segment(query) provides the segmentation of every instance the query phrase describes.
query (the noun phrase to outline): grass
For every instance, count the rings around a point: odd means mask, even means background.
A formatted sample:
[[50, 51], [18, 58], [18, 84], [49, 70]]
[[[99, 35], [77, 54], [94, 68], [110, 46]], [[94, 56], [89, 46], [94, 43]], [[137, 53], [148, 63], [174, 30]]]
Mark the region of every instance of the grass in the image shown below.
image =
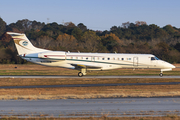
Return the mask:
[[112, 86], [92, 87], [68, 87], [58, 88], [30, 88], [10, 89], [0, 89], [0, 99], [15, 99], [13, 100], [20, 99], [83, 99], [102, 98], [111, 98], [130, 97], [155, 97], [174, 96], [180, 96], [180, 89], [179, 85], [154, 85], [138, 86], [132, 85], [134, 86]]
[[[70, 99], [68, 98], [74, 99], [97, 98], [106, 98], [129, 97], [156, 97], [161, 96], [159, 97], [166, 96], [180, 96], [180, 89], [179, 85], [142, 85], [144, 86], [138, 85], [133, 85], [129, 86], [113, 86], [91, 87], [75, 87], [53, 88], [35, 88], [27, 89], [29, 88], [15, 89], [0, 89], [0, 99], [16, 99], [14, 100], [21, 99]], [[113, 79], [109, 78], [74, 78], [76, 79], [70, 78], [15, 78], [0, 78], [0, 86], [21, 86], [44, 85], [55, 85], [78, 84], [94, 84], [127, 83], [145, 83], [168, 82], [180, 82], [180, 79], [166, 78], [168, 79], [150, 78], [117, 78]], [[26, 65], [0, 65], [0, 73], [4, 75], [9, 74], [22, 75], [26, 73], [36, 75], [43, 75], [47, 73], [47, 75], [75, 75], [77, 71], [75, 70], [70, 70], [62, 68], [54, 67], [49, 67], [31, 64]], [[121, 72], [124, 75], [146, 74], [151, 75], [155, 74], [154, 70], [141, 70], [133, 71], [129, 69], [117, 69], [119, 70], [106, 71], [102, 71], [101, 75], [106, 75], [111, 74], [120, 75]], [[175, 74], [175, 72], [179, 72], [179, 67], [172, 72], [171, 73]], [[94, 75], [98, 71], [95, 71], [89, 74]]]

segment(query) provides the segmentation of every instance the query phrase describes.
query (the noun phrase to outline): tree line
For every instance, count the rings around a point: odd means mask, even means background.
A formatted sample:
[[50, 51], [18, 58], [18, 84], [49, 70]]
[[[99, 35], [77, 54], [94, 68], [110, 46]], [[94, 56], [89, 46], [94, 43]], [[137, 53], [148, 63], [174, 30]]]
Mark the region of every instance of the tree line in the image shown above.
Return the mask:
[[78, 52], [76, 51], [85, 52], [92, 52], [115, 53], [113, 52], [120, 53], [131, 53], [154, 54], [159, 58], [172, 63], [180, 63], [180, 28], [177, 28], [170, 25], [167, 25], [162, 28], [154, 24], [147, 25], [146, 21], [137, 21], [134, 23], [127, 22], [123, 23], [119, 26], [111, 26], [110, 30], [100, 31], [96, 31], [88, 29], [82, 22], [77, 25], [71, 22], [67, 22], [63, 24], [58, 24], [55, 22], [47, 24], [43, 23], [44, 22], [31, 21], [27, 19], [19, 20], [15, 23], [12, 23], [8, 25], [6, 23], [1, 17], [0, 20], [0, 64], [10, 63], [21, 64], [28, 62], [23, 60], [17, 56], [17, 52], [15, 48], [14, 42], [10, 36], [5, 33], [9, 31], [21, 33], [25, 33], [30, 40], [34, 46], [46, 49], [62, 51], [67, 51]]

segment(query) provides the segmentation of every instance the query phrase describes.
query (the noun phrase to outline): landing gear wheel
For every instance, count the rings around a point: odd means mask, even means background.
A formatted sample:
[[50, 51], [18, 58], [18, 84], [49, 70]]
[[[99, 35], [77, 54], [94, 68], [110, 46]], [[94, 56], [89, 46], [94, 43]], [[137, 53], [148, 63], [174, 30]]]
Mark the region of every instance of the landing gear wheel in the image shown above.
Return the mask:
[[82, 71], [81, 73], [80, 71], [78, 74], [79, 77], [82, 77], [83, 75]]
[[163, 73], [160, 73], [159, 76], [162, 77], [163, 77]]

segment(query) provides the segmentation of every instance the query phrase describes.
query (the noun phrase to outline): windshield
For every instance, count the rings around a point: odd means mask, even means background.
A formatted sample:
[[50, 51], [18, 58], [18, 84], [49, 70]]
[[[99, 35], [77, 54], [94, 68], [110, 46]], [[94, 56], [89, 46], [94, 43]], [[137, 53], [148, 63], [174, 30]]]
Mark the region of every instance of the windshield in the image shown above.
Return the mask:
[[159, 60], [159, 58], [155, 57], [151, 57], [151, 60]]
[[155, 57], [157, 61], [158, 59], [159, 61], [159, 58]]

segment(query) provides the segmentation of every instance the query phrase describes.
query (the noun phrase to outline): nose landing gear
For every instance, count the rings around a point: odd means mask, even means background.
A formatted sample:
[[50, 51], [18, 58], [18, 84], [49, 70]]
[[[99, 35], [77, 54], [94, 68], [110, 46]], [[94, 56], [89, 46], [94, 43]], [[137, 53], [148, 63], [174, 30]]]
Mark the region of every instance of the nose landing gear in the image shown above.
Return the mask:
[[162, 77], [163, 77], [163, 73], [160, 73], [159, 76]]

